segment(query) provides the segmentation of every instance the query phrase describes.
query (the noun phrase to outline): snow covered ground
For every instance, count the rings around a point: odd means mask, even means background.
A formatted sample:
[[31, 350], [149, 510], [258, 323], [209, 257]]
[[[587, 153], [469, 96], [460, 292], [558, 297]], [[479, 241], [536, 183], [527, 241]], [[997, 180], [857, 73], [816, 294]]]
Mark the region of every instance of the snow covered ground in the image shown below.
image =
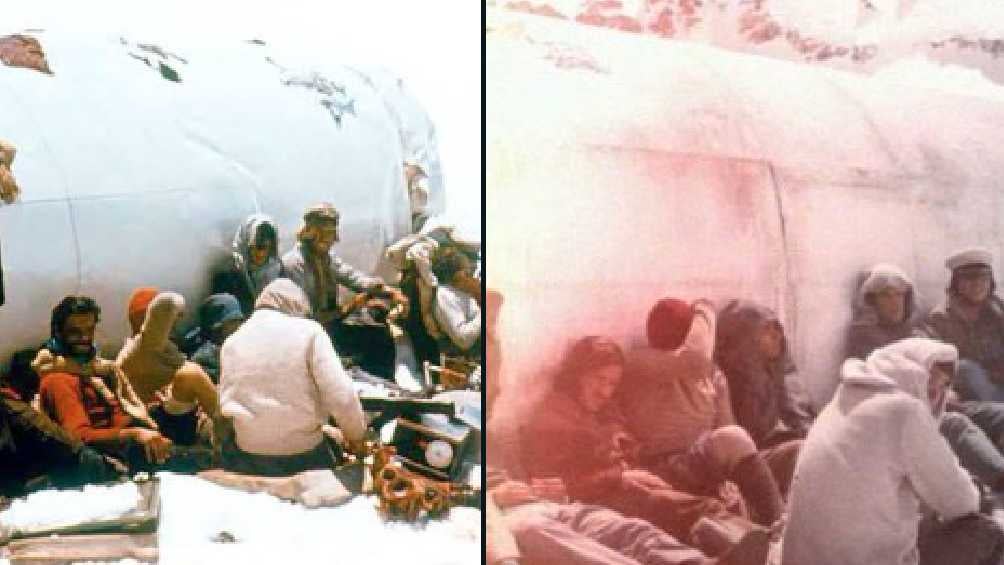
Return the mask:
[[[246, 565], [280, 563], [312, 564], [349, 563], [393, 563], [405, 561], [415, 565], [467, 565], [481, 562], [481, 514], [476, 508], [454, 508], [445, 519], [419, 524], [383, 521], [377, 510], [375, 496], [360, 496], [337, 508], [308, 509], [263, 493], [251, 494], [225, 488], [193, 476], [164, 473], [161, 477], [161, 519], [158, 533], [161, 565], [191, 565], [240, 563]], [[228, 543], [215, 542], [222, 537], [236, 540]], [[120, 565], [136, 562], [124, 559]]]

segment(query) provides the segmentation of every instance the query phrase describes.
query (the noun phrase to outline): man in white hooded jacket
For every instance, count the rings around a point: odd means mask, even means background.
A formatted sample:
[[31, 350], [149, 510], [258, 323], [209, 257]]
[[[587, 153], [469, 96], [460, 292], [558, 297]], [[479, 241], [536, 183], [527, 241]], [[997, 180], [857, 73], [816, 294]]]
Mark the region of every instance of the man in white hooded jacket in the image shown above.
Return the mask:
[[[864, 361], [849, 358], [841, 368], [841, 382], [835, 395], [817, 419], [803, 445], [791, 490], [790, 513], [782, 550], [783, 565], [912, 565], [928, 563], [979, 564], [1000, 562], [1004, 538], [995, 523], [978, 515], [979, 493], [938, 430], [937, 415], [943, 410], [948, 386], [959, 356], [954, 346], [924, 338], [908, 338], [876, 350]], [[943, 521], [917, 535], [923, 507]]]
[[321, 325], [310, 319], [309, 299], [303, 291], [289, 279], [279, 278], [267, 285], [257, 299], [255, 314], [224, 342], [221, 353], [220, 405], [224, 416], [232, 418], [237, 452], [224, 455], [224, 467], [228, 470], [249, 474], [271, 476], [291, 475], [305, 470], [329, 468], [334, 464], [322, 430], [329, 417], [334, 417], [351, 451], [360, 453], [366, 427], [363, 412], [351, 380], [343, 369], [339, 358]]

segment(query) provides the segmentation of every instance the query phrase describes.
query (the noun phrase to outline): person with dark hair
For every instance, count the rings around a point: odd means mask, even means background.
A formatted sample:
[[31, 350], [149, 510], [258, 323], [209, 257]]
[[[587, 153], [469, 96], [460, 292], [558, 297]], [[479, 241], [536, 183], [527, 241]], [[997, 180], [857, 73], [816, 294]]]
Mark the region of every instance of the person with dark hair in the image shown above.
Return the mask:
[[629, 352], [625, 372], [626, 381], [621, 393], [621, 408], [627, 416], [627, 428], [640, 441], [640, 457], [643, 465], [676, 487], [696, 494], [716, 495], [727, 479], [737, 484], [758, 523], [770, 527], [781, 518], [783, 510], [782, 489], [786, 489], [790, 471], [788, 454], [768, 452], [761, 454], [749, 432], [735, 423], [726, 378], [715, 365], [714, 356], [717, 318], [713, 305], [703, 298], [691, 304], [673, 298], [658, 300], [650, 311], [647, 321], [648, 346]]
[[171, 440], [161, 435], [124, 375], [113, 362], [101, 358], [93, 342], [101, 310], [93, 299], [83, 296], [67, 296], [53, 309], [51, 321], [51, 336], [32, 362], [32, 367], [41, 377], [39, 392], [41, 404], [46, 413], [71, 436], [98, 450], [124, 460], [133, 468], [146, 468], [166, 462], [170, 456]]
[[481, 299], [481, 283], [473, 275], [473, 266], [469, 257], [455, 246], [441, 246], [434, 255], [432, 263], [432, 270], [438, 281], [433, 310], [437, 325], [445, 335], [446, 339], [440, 341], [440, 350], [452, 356], [462, 356], [480, 359], [482, 322]]
[[233, 250], [224, 267], [214, 274], [211, 286], [212, 294], [230, 294], [237, 298], [244, 316], [248, 316], [254, 311], [254, 301], [265, 286], [281, 275], [282, 267], [278, 252], [279, 236], [278, 226], [270, 216], [258, 213], [248, 216], [238, 228], [234, 237], [232, 245]]
[[992, 266], [992, 254], [984, 248], [972, 248], [953, 254], [944, 263], [952, 273], [946, 300], [932, 310], [928, 316], [924, 328], [926, 335], [954, 345], [958, 348], [960, 359], [954, 387], [962, 400], [1004, 401], [1004, 302], [996, 295]]
[[54, 486], [64, 488], [118, 479], [121, 466], [87, 446], [31, 405], [39, 389], [39, 377], [30, 366], [37, 353], [36, 349], [24, 349], [13, 354], [8, 373], [0, 380], [0, 494], [7, 496], [19, 496], [37, 487]]
[[560, 479], [572, 500], [587, 504], [604, 506], [626, 516], [644, 519], [677, 538], [712, 555], [720, 554], [724, 548], [712, 544], [694, 530], [700, 521], [722, 524], [745, 535], [757, 536], [766, 544], [765, 531], [742, 518], [729, 512], [721, 502], [713, 498], [684, 493], [638, 466], [634, 438], [623, 428], [623, 419], [614, 401], [624, 369], [624, 356], [619, 346], [607, 338], [591, 336], [576, 341], [567, 352], [554, 378], [552, 392], [541, 404], [546, 410], [540, 410], [521, 432], [523, 466], [532, 479]]
[[223, 293], [210, 295], [200, 306], [198, 311], [199, 323], [199, 338], [201, 344], [192, 355], [192, 361], [200, 365], [215, 385], [219, 385], [220, 359], [220, 350], [225, 339], [237, 330], [244, 321], [241, 305], [237, 298], [229, 294]]
[[[912, 315], [915, 310], [916, 294], [913, 281], [904, 271], [893, 265], [879, 264], [870, 269], [857, 294], [853, 318], [848, 337], [848, 357], [864, 360], [875, 350], [919, 333]], [[1000, 450], [1004, 445], [1004, 404], [984, 401], [959, 401], [950, 390], [945, 410], [938, 419], [939, 429], [964, 468], [985, 484], [998, 491], [1004, 489], [1004, 455]]]

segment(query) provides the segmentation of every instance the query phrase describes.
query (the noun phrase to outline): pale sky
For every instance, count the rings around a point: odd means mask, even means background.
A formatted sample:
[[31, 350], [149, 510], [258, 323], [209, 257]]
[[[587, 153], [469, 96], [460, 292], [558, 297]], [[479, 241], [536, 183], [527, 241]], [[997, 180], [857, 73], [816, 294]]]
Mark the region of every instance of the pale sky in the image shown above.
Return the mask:
[[28, 28], [86, 30], [155, 39], [183, 34], [187, 41], [206, 41], [263, 39], [272, 46], [330, 51], [333, 63], [384, 65], [403, 78], [408, 89], [422, 102], [436, 126], [446, 185], [448, 214], [466, 231], [481, 232], [481, 2], [476, 0], [380, 1], [348, 1], [176, 0], [155, 2], [148, 0], [78, 2], [49, 0], [4, 2], [0, 32], [16, 32]]

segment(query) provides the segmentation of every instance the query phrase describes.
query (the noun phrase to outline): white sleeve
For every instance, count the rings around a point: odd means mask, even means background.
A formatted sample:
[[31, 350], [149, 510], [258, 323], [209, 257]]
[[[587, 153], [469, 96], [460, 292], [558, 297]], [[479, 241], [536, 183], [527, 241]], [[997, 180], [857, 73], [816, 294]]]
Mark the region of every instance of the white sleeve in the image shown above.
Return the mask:
[[322, 405], [329, 415], [334, 417], [347, 440], [358, 441], [363, 438], [366, 427], [362, 409], [351, 379], [343, 368], [341, 362], [328, 337], [319, 325], [314, 335], [309, 352], [308, 366], [321, 396]]
[[465, 350], [470, 349], [481, 335], [481, 309], [475, 304], [475, 315], [468, 321], [463, 309], [459, 303], [453, 290], [440, 286], [436, 295], [434, 311], [436, 319], [440, 327], [459, 348]]
[[919, 402], [907, 410], [901, 430], [901, 458], [904, 462], [909, 480], [920, 499], [943, 519], [950, 520], [979, 511], [979, 494], [972, 480], [962, 468], [947, 442], [939, 432], [934, 418], [922, 412], [929, 409]]

